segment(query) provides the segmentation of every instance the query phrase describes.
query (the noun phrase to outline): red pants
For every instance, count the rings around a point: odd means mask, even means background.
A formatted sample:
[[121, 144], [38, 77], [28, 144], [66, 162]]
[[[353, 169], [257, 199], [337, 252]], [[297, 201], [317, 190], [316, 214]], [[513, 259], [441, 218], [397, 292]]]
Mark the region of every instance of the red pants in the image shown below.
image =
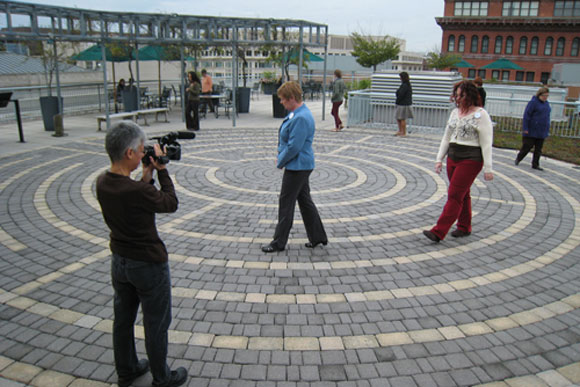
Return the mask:
[[470, 188], [483, 166], [483, 162], [471, 160], [454, 161], [450, 158], [447, 158], [447, 173], [449, 180], [448, 198], [443, 210], [435, 226], [430, 230], [442, 240], [457, 219], [457, 228], [462, 231], [471, 232], [471, 205]]
[[341, 106], [342, 102], [343, 101], [338, 101], [340, 102], [333, 102], [332, 105], [331, 115], [334, 117], [335, 123], [335, 128], [337, 128], [338, 129], [342, 123], [342, 122], [339, 116], [339, 107]]

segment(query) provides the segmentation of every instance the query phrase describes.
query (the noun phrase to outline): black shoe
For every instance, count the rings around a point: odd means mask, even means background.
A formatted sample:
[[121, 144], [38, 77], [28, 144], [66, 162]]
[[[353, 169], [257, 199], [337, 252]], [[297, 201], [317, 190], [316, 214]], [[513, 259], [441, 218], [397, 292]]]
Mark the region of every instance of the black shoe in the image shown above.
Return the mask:
[[117, 383], [119, 387], [127, 387], [131, 386], [134, 381], [149, 371], [149, 361], [146, 359], [139, 360], [136, 372], [131, 375], [118, 378], [118, 383]]
[[328, 241], [320, 241], [316, 242], [309, 242], [305, 243], [305, 247], [310, 248], [314, 248], [320, 244], [323, 244], [321, 245], [326, 246], [328, 243]]
[[516, 158], [514, 163], [515, 163], [516, 166], [519, 165], [520, 162], [521, 161]]
[[175, 370], [176, 371], [171, 371], [169, 380], [166, 382], [162, 384], [156, 384], [154, 381], [152, 386], [157, 387], [176, 387], [181, 385], [184, 384], [187, 378], [187, 372], [185, 368], [184, 367], [180, 367]]
[[532, 166], [532, 169], [537, 169], [535, 170], [543, 171], [544, 169], [538, 166]]
[[451, 236], [456, 237], [465, 237], [470, 235], [472, 233], [470, 232], [465, 231], [458, 229], [457, 229], [451, 233]]
[[271, 244], [267, 244], [269, 245], [262, 246], [261, 249], [263, 252], [268, 253], [276, 252], [280, 251], [284, 251], [285, 249], [284, 247], [280, 248]]
[[437, 243], [440, 242], [441, 239], [439, 237], [429, 230], [425, 230], [424, 229], [423, 234], [432, 241]]

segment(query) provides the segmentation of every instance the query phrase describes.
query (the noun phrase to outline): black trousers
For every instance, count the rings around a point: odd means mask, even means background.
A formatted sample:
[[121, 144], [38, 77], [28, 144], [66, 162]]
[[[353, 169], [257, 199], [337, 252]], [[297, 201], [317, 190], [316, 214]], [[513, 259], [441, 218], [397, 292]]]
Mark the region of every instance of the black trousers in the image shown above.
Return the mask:
[[327, 236], [318, 212], [310, 194], [309, 179], [312, 170], [298, 171], [285, 170], [283, 175], [281, 191], [279, 201], [278, 222], [272, 243], [272, 245], [281, 248], [285, 248], [293, 223], [296, 201], [298, 203], [308, 238], [310, 242], [318, 242], [327, 241]]
[[528, 137], [522, 137], [522, 146], [517, 156], [517, 161], [519, 162], [524, 159], [531, 149], [534, 148], [533, 155], [532, 163], [532, 167], [539, 167], [539, 163], [543, 145], [544, 139], [540, 138]]
[[188, 101], [186, 108], [186, 116], [185, 114], [186, 121], [186, 125], [187, 129], [197, 130], [200, 128], [199, 123], [199, 101]]

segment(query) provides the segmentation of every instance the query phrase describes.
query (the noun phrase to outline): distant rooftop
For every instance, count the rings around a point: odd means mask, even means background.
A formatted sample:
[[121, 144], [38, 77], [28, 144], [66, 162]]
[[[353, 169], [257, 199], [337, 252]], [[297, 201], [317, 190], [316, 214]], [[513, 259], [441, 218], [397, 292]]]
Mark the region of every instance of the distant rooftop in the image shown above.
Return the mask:
[[[36, 57], [31, 57], [10, 52], [0, 52], [0, 75], [32, 74], [42, 73], [46, 72], [41, 59]], [[64, 63], [59, 63], [59, 72], [86, 72], [89, 71], [80, 67]]]

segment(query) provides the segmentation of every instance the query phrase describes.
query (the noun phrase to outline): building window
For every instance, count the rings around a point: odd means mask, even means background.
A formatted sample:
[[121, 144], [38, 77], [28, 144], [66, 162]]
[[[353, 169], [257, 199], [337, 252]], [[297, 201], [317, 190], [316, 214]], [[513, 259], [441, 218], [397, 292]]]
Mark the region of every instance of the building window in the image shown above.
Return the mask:
[[492, 79], [497, 79], [495, 80], [499, 79], [500, 73], [500, 71], [498, 70], [492, 70]]
[[552, 37], [548, 37], [546, 40], [544, 52], [544, 55], [549, 56], [551, 56], [552, 55], [553, 39]]
[[468, 78], [470, 79], [474, 79], [476, 75], [476, 70], [474, 69], [469, 69], [468, 72]]
[[509, 79], [510, 71], [506, 70], [502, 70], [502, 81], [508, 81]]
[[454, 35], [450, 35], [448, 39], [448, 52], [454, 52], [455, 50], [455, 37]]
[[555, 1], [554, 16], [580, 16], [580, 1], [576, 0], [576, 1], [567, 0], [565, 1]]
[[533, 37], [531, 41], [530, 51], [530, 55], [537, 55], [538, 51], [539, 42], [539, 38], [537, 37]]
[[494, 53], [497, 54], [501, 54], [502, 48], [503, 40], [502, 36], [497, 36], [495, 40], [495, 44]]
[[534, 72], [526, 72], [526, 82], [534, 82], [535, 74]]
[[547, 84], [550, 77], [550, 73], [548, 72], [542, 72], [541, 75], [540, 82], [543, 84]]
[[460, 35], [458, 41], [458, 52], [464, 52], [465, 50], [465, 37], [464, 35]]
[[482, 79], [486, 79], [486, 70], [484, 69], [479, 69], [478, 72], [478, 76], [482, 78]]
[[513, 41], [514, 41], [513, 37], [509, 36], [508, 38], [507, 36], [506, 42], [505, 53], [508, 54], [512, 54], [513, 52]]
[[471, 44], [470, 51], [473, 53], [477, 53], [478, 49], [478, 37], [477, 35], [473, 35], [471, 39]]
[[488, 10], [488, 1], [455, 1], [454, 16], [487, 16]]
[[520, 82], [524, 80], [524, 75], [525, 75], [524, 71], [517, 71], [516, 74], [516, 79], [514, 80], [519, 81], [520, 81]]
[[481, 53], [488, 53], [489, 49], [489, 37], [487, 36], [483, 36], [482, 40]]
[[556, 56], [563, 56], [564, 54], [565, 42], [565, 38], [562, 37], [558, 39], [557, 43], [556, 52]]
[[502, 16], [538, 16], [539, 1], [504, 1], [503, 3]]
[[521, 55], [525, 55], [527, 50], [528, 37], [522, 37], [520, 40], [519, 50], [519, 54]]
[[580, 40], [580, 38], [574, 38], [572, 44], [570, 55], [573, 56], [578, 56], [579, 52]]

